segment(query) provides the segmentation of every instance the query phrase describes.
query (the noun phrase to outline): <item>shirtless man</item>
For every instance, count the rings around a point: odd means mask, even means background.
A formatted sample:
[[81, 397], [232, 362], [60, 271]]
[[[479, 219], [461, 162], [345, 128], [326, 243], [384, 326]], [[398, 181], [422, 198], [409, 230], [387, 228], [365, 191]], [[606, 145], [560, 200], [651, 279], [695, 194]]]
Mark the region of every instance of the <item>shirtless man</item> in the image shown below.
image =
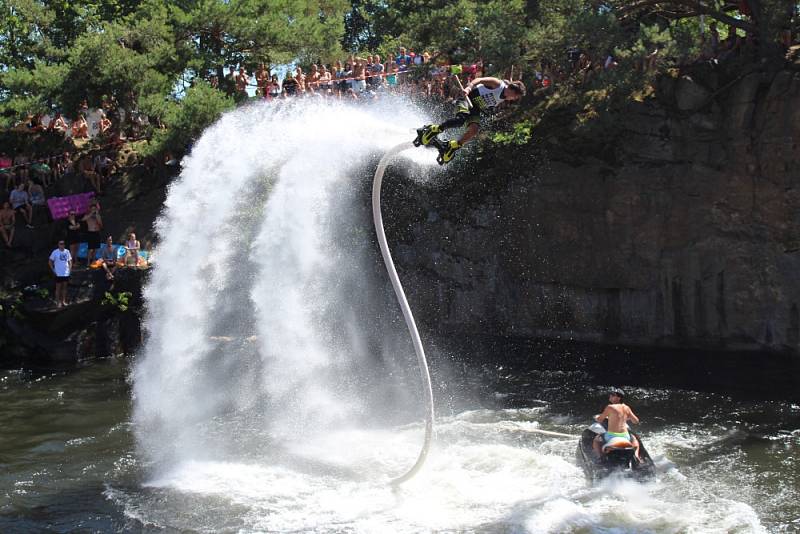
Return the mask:
[[101, 241], [100, 232], [103, 226], [102, 219], [99, 212], [98, 206], [95, 204], [90, 207], [89, 213], [84, 216], [82, 220], [87, 223], [87, 239], [88, 245], [87, 266], [90, 266], [95, 260], [95, 253], [100, 247]]
[[366, 60], [363, 58], [355, 58], [355, 63], [353, 66], [353, 71], [352, 76], [354, 79], [352, 83], [352, 88], [355, 93], [360, 93], [366, 90]]
[[609, 403], [602, 413], [594, 416], [595, 421], [601, 423], [608, 418], [608, 425], [606, 433], [601, 435], [597, 435], [593, 442], [593, 448], [599, 458], [602, 454], [602, 449], [604, 444], [609, 442], [613, 438], [621, 438], [630, 442], [635, 447], [635, 455], [638, 461], [642, 461], [639, 455], [639, 444], [635, 437], [629, 433], [627, 423], [629, 420], [635, 424], [639, 424], [639, 419], [632, 411], [630, 407], [623, 403], [624, 393], [618, 390], [614, 390], [609, 395]]
[[88, 138], [88, 124], [82, 112], [78, 117], [73, 123], [71, 128], [72, 132], [72, 137], [75, 139], [84, 139]]
[[249, 83], [249, 78], [246, 73], [245, 69], [243, 66], [239, 68], [239, 73], [235, 77], [236, 89], [238, 93], [246, 96], [247, 92], [247, 86]]
[[297, 91], [301, 94], [305, 93], [306, 89], [306, 76], [303, 72], [303, 67], [297, 66], [295, 70], [295, 74], [294, 78], [297, 83]]
[[259, 94], [262, 98], [267, 98], [268, 93], [269, 77], [269, 73], [266, 68], [264, 63], [262, 62], [256, 72], [255, 77], [258, 90]]
[[57, 131], [63, 135], [70, 129], [66, 122], [61, 113], [57, 112], [53, 120], [52, 119], [47, 128], [53, 131]]

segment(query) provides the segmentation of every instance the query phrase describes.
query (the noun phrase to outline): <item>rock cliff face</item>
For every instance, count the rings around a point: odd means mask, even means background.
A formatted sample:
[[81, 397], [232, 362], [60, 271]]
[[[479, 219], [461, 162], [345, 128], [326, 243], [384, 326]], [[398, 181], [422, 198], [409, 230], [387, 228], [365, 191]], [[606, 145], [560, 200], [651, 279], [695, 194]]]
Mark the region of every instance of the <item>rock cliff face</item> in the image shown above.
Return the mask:
[[696, 81], [689, 76], [661, 81], [655, 98], [629, 105], [614, 117], [617, 125], [613, 152], [594, 157], [560, 146], [560, 154], [543, 159], [515, 151], [491, 153], [443, 187], [398, 185], [387, 194], [388, 219], [395, 218], [390, 235], [412, 304], [425, 324], [450, 332], [572, 339], [614, 344], [733, 350], [762, 350], [800, 354], [800, 72], [785, 70], [770, 74], [754, 72], [718, 86], [714, 80]]

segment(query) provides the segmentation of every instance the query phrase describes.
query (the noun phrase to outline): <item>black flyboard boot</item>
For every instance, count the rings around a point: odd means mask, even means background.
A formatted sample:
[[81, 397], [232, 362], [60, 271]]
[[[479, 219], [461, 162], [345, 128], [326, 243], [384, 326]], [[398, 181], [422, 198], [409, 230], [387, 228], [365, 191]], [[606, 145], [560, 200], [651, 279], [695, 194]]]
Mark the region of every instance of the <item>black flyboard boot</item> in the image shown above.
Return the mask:
[[436, 135], [442, 132], [437, 125], [426, 125], [421, 128], [416, 130], [417, 132], [417, 136], [413, 142], [414, 146], [426, 146], [433, 143], [436, 139]]

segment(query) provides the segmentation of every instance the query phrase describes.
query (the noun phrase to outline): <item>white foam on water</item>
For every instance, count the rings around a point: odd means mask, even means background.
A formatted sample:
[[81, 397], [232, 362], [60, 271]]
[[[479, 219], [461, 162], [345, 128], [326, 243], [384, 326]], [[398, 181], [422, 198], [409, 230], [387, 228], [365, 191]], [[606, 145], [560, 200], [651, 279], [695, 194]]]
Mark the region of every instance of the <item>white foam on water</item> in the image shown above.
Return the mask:
[[[173, 528], [195, 528], [199, 523], [213, 530], [226, 522], [221, 518], [211, 519], [206, 510], [229, 510], [241, 520], [240, 532], [280, 532], [303, 531], [332, 532], [440, 532], [463, 531], [552, 533], [571, 532], [766, 532], [751, 506], [719, 494], [703, 478], [660, 476], [649, 484], [614, 477], [590, 487], [574, 460], [575, 442], [531, 435], [522, 427], [514, 436], [508, 433], [510, 421], [523, 415], [506, 410], [495, 414], [497, 435], [491, 436], [463, 423], [464, 414], [439, 422], [447, 440], [438, 440], [422, 474], [395, 490], [386, 482], [405, 465], [408, 449], [419, 436], [413, 426], [386, 431], [343, 431], [296, 453], [301, 457], [319, 458], [319, 450], [334, 445], [345, 445], [330, 456], [329, 466], [311, 465], [304, 469], [257, 460], [251, 463], [188, 461], [149, 482], [146, 487], [158, 492], [155, 502], [176, 501], [171, 495], [193, 495], [203, 506], [181, 511], [169, 526]], [[651, 436], [650, 446], [658, 452], [663, 435]]]

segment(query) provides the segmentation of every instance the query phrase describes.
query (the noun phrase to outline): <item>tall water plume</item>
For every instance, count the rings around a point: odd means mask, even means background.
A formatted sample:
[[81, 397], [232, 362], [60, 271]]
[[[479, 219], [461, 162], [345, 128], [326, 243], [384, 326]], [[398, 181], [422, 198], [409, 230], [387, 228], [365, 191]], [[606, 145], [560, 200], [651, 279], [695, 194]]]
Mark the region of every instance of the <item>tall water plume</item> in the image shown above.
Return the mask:
[[397, 99], [365, 107], [303, 102], [287, 106], [253, 105], [226, 115], [203, 135], [184, 162], [181, 177], [171, 186], [157, 230], [160, 237], [156, 267], [146, 290], [148, 340], [134, 371], [135, 419], [138, 444], [146, 458], [163, 469], [184, 461], [294, 457], [313, 446], [313, 438], [376, 416], [375, 399], [395, 398], [401, 404], [415, 407], [414, 392], [404, 400], [397, 383], [379, 381], [377, 370], [399, 358], [398, 377], [405, 368], [414, 373], [411, 345], [402, 343], [399, 351], [388, 347], [394, 332], [403, 334], [399, 324], [385, 336], [375, 333], [375, 312], [385, 293], [385, 285], [369, 283], [372, 233], [368, 218], [359, 216], [367, 209], [364, 185], [365, 172], [385, 149], [409, 138], [409, 128], [422, 122], [420, 114]]

